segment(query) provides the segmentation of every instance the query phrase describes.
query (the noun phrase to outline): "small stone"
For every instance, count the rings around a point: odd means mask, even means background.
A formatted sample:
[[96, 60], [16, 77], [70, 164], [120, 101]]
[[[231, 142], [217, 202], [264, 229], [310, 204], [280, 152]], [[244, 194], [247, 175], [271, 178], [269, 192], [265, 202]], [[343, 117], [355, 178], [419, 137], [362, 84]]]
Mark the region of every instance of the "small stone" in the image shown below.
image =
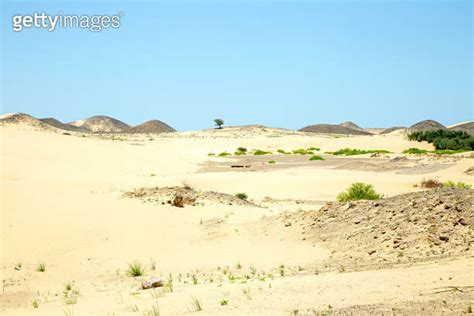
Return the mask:
[[158, 287], [162, 287], [163, 285], [163, 283], [161, 279], [157, 278], [151, 278], [142, 282], [142, 289], [148, 289]]
[[438, 237], [440, 238], [439, 239], [442, 241], [443, 241], [447, 242], [449, 239], [449, 237], [447, 236], [442, 235]]

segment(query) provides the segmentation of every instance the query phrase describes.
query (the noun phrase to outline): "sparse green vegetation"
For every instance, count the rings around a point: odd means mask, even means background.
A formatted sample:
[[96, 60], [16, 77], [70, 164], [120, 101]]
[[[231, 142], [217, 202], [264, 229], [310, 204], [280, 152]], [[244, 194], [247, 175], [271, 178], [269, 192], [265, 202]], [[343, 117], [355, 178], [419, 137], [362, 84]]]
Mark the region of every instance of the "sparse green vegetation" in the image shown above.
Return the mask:
[[217, 156], [223, 157], [232, 155], [230, 153], [226, 152], [222, 152]]
[[220, 301], [220, 305], [222, 306], [224, 306], [228, 305], [228, 299], [223, 299]]
[[466, 150], [439, 150], [441, 149], [430, 151], [422, 149], [414, 148], [410, 148], [404, 151], [403, 152], [403, 153], [408, 154], [429, 154], [429, 153], [441, 155], [448, 155], [455, 154], [459, 153], [466, 152]]
[[68, 305], [73, 305], [77, 303], [77, 298], [79, 295], [79, 290], [75, 288], [74, 283], [74, 281], [70, 282], [69, 282], [64, 285], [64, 289], [63, 294], [65, 303]]
[[269, 159], [268, 164], [274, 164], [277, 162], [274, 160], [270, 160]]
[[428, 131], [424, 131], [412, 132], [407, 136], [409, 140], [421, 142], [422, 141], [426, 141], [433, 144], [436, 150], [463, 150], [467, 151], [474, 150], [474, 137], [463, 131], [459, 131], [447, 130], [440, 129], [438, 130]]
[[32, 300], [31, 305], [32, 303], [33, 308], [38, 308], [39, 306], [39, 302], [36, 298]]
[[311, 147], [306, 150], [310, 151], [320, 151], [320, 148], [315, 147]]
[[315, 155], [309, 158], [311, 159], [308, 159], [312, 161], [321, 160], [326, 160], [322, 157], [317, 155]]
[[143, 265], [139, 262], [137, 261], [133, 261], [135, 262], [129, 263], [128, 267], [127, 272], [128, 275], [134, 277], [141, 276], [145, 273], [145, 269]]
[[329, 154], [336, 155], [340, 155], [349, 156], [366, 154], [373, 153], [390, 153], [390, 151], [384, 150], [366, 150], [356, 149], [344, 148], [334, 152], [326, 152]]
[[240, 199], [242, 200], [246, 200], [248, 199], [248, 195], [245, 193], [236, 193], [235, 196]]
[[253, 154], [256, 155], [271, 155], [272, 153], [272, 152], [260, 150], [261, 149], [258, 149], [254, 151]]
[[463, 182], [458, 182], [456, 183], [452, 181], [449, 181], [442, 183], [442, 186], [445, 187], [460, 188], [467, 189], [471, 189], [472, 187], [472, 185], [467, 184]]
[[428, 150], [421, 149], [415, 148], [410, 148], [408, 149], [403, 151], [403, 153], [408, 154], [424, 154], [428, 153]]
[[46, 268], [46, 266], [44, 262], [42, 262], [38, 264], [36, 268], [36, 271], [39, 272], [45, 272]]
[[202, 311], [202, 305], [200, 301], [196, 297], [192, 297], [192, 304], [191, 311], [193, 312], [198, 311]]
[[311, 155], [315, 154], [311, 151], [304, 149], [296, 149], [298, 150], [293, 150], [293, 154], [306, 155]]
[[208, 153], [208, 156], [215, 156], [215, 153]]
[[359, 182], [353, 184], [344, 192], [340, 193], [337, 197], [338, 201], [342, 201], [363, 200], [376, 200], [382, 197], [380, 194], [376, 193], [372, 185]]
[[293, 153], [290, 152], [286, 152], [286, 151], [282, 149], [278, 149], [277, 152], [281, 154], [289, 155]]

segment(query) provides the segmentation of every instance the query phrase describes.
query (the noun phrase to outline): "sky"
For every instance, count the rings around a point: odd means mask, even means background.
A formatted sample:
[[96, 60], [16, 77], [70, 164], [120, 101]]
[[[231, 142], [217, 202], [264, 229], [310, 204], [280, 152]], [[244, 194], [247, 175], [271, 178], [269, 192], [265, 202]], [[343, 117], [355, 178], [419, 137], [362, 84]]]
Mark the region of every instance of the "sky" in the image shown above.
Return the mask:
[[[212, 127], [214, 118], [222, 118], [226, 125], [258, 124], [296, 129], [312, 124], [351, 121], [365, 127], [408, 126], [425, 119], [434, 119], [447, 125], [473, 119], [473, 1], [392, 1], [231, 1], [74, 1], [36, 1], [32, 2], [1, 0], [1, 86], [0, 113], [24, 112], [39, 118], [54, 117], [66, 123], [95, 115], [109, 115], [133, 126], [151, 119], [159, 119], [180, 130], [194, 130]], [[53, 31], [31, 28], [14, 33], [12, 21], [13, 15], [26, 15], [34, 12], [50, 14], [105, 15], [121, 14], [120, 28], [92, 32], [86, 29], [57, 29]]]

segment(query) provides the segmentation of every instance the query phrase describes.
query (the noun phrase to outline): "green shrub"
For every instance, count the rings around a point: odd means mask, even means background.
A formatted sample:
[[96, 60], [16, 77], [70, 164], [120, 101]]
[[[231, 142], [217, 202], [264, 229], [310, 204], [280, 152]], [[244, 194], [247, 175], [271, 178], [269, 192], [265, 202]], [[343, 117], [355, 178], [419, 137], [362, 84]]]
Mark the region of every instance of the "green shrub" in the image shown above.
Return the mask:
[[366, 150], [356, 149], [344, 148], [334, 152], [327, 152], [328, 154], [337, 155], [342, 155], [346, 156], [359, 155], [371, 153], [390, 153], [390, 151], [384, 150]]
[[236, 193], [235, 196], [240, 199], [242, 200], [246, 200], [248, 199], [248, 195], [245, 193]]
[[215, 156], [215, 153], [208, 153], [208, 156]]
[[274, 160], [270, 160], [269, 159], [268, 164], [274, 164], [277, 162]]
[[247, 152], [247, 148], [243, 147], [239, 147], [238, 146], [237, 151], [240, 152], [246, 153]]
[[412, 132], [406, 137], [410, 140], [421, 142], [422, 141], [426, 141], [433, 144], [437, 150], [474, 150], [474, 137], [463, 131], [459, 131], [447, 130], [440, 129], [438, 130], [428, 131], [424, 131]]
[[458, 182], [456, 183], [452, 181], [448, 181], [441, 184], [443, 185], [441, 186], [445, 187], [460, 188], [467, 189], [471, 189], [472, 187], [473, 186], [462, 182]]
[[315, 147], [311, 147], [306, 150], [310, 151], [320, 151], [320, 148]]
[[289, 155], [293, 153], [289, 152], [288, 152], [284, 150], [280, 149], [278, 149], [277, 152], [281, 154]]
[[255, 150], [253, 154], [256, 155], [271, 155], [272, 153], [272, 152], [260, 150], [261, 149], [256, 149], [258, 150]]
[[316, 155], [315, 155], [313, 156], [308, 160], [314, 161], [319, 160], [326, 160], [320, 156]]
[[144, 266], [139, 262], [137, 261], [133, 261], [135, 262], [129, 263], [127, 271], [127, 274], [134, 277], [141, 276], [144, 274], [145, 270]]
[[223, 152], [218, 155], [218, 156], [222, 157], [229, 156], [232, 154], [225, 152]]
[[376, 193], [372, 185], [358, 182], [359, 183], [354, 183], [344, 192], [340, 193], [337, 197], [338, 201], [342, 201], [363, 200], [376, 200], [382, 197], [380, 194]]
[[424, 154], [428, 153], [428, 151], [423, 149], [414, 148], [410, 148], [408, 149], [403, 151], [403, 153], [408, 154]]

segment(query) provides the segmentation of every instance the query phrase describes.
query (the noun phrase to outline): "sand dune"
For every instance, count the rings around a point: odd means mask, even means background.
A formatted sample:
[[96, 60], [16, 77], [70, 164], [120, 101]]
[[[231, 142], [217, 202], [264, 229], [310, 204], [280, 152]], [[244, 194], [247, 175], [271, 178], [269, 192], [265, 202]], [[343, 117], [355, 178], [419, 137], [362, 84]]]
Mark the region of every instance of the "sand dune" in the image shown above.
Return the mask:
[[[338, 137], [255, 126], [227, 128], [216, 130], [158, 134], [151, 138], [145, 135], [122, 134], [111, 137], [91, 134], [64, 135], [58, 130], [39, 130], [24, 124], [6, 124], [0, 128], [1, 147], [2, 244], [1, 269], [4, 290], [0, 295], [0, 314], [5, 315], [51, 315], [74, 311], [74, 315], [120, 315], [145, 314], [158, 305], [162, 315], [198, 314], [219, 315], [288, 315], [296, 310], [300, 313], [327, 312], [372, 313], [395, 309], [406, 312], [453, 313], [465, 312], [472, 301], [472, 251], [458, 234], [449, 241], [457, 244], [441, 255], [424, 256], [422, 251], [413, 261], [409, 251], [398, 263], [397, 250], [385, 261], [381, 251], [374, 254], [374, 265], [354, 265], [354, 259], [361, 255], [367, 256], [367, 246], [355, 247], [353, 259], [337, 253], [340, 233], [350, 233], [354, 226], [368, 227], [365, 222], [347, 225], [339, 231], [324, 230], [328, 240], [318, 239], [302, 214], [314, 214], [353, 182], [358, 181], [373, 184], [377, 191], [388, 197], [424, 190], [414, 186], [428, 178], [474, 184], [474, 177], [463, 172], [474, 165], [469, 153], [446, 156], [425, 155], [417, 157], [403, 155], [402, 151], [414, 145], [400, 135], [367, 135]], [[397, 168], [359, 168], [358, 162], [383, 166], [398, 157], [407, 157], [409, 166], [428, 165], [447, 165], [447, 167], [430, 169], [428, 173], [399, 173]], [[323, 153], [348, 148], [389, 150], [387, 156], [333, 157]], [[278, 154], [277, 149], [290, 150], [317, 146], [328, 161], [309, 161], [309, 157]], [[186, 203], [182, 209], [166, 202], [184, 187], [190, 187], [197, 203]], [[209, 153], [233, 152], [239, 147], [272, 151], [272, 156], [208, 156]], [[169, 285], [152, 290], [141, 290], [141, 281], [153, 276], [172, 281], [172, 292]], [[142, 277], [127, 276], [128, 264], [136, 259], [147, 269]], [[250, 170], [232, 170], [229, 164], [239, 163], [239, 159], [248, 159], [253, 166]], [[379, 233], [391, 223], [387, 221], [371, 222]], [[202, 169], [209, 165], [229, 166], [226, 172]], [[248, 194], [248, 202], [236, 202], [234, 194], [240, 192]], [[401, 230], [402, 237], [411, 240], [416, 232]], [[466, 242], [472, 239], [472, 229], [464, 225]], [[417, 148], [433, 149], [430, 144], [416, 142]], [[203, 310], [197, 313], [193, 298], [199, 300]], [[35, 271], [40, 262], [45, 262], [45, 272]], [[360, 209], [362, 220], [373, 213]], [[71, 281], [78, 293], [64, 288]], [[125, 196], [126, 192], [137, 192], [137, 198]], [[387, 208], [395, 202], [379, 202]], [[337, 217], [346, 214], [338, 208]], [[462, 291], [449, 291], [453, 285]], [[335, 167], [356, 164], [342, 169]], [[397, 203], [404, 205], [402, 196]]]

